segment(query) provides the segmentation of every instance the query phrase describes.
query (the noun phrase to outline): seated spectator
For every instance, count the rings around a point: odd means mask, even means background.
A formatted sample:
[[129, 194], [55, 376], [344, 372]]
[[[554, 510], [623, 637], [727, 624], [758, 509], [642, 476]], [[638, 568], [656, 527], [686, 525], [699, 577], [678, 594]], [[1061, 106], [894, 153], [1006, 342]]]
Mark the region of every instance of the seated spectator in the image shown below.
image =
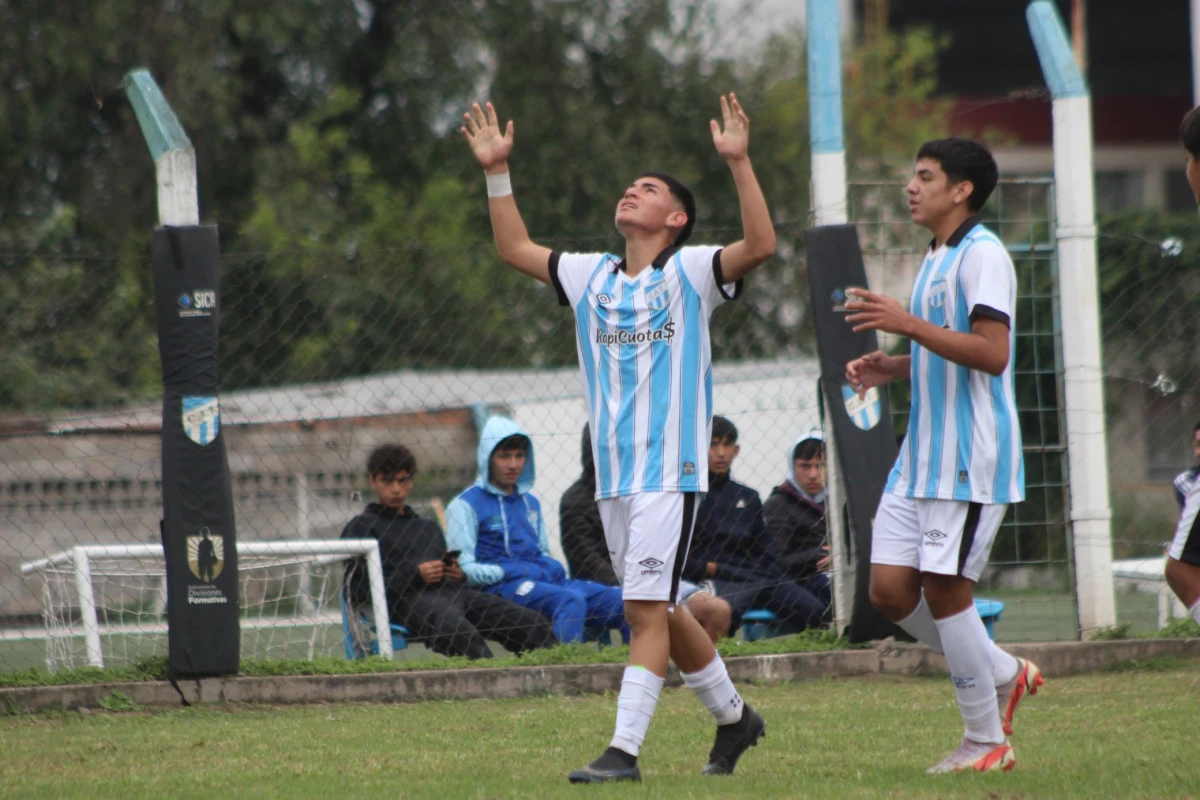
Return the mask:
[[483, 428], [478, 453], [478, 476], [475, 484], [457, 497], [447, 509], [447, 539], [453, 549], [461, 550], [460, 561], [469, 584], [538, 612], [550, 619], [556, 636], [563, 642], [582, 642], [585, 628], [602, 629], [619, 627], [628, 642], [620, 588], [588, 580], [569, 580], [562, 565], [551, 557], [539, 501], [531, 492], [536, 476], [532, 443], [527, 435], [514, 421], [501, 417], [491, 417]]
[[829, 606], [783, 573], [769, 554], [762, 503], [757, 492], [731, 479], [731, 467], [739, 452], [737, 429], [727, 418], [714, 416], [708, 457], [710, 489], [697, 510], [696, 524], [684, 569], [684, 577], [696, 583], [705, 582], [731, 606], [735, 628], [740, 625], [742, 615], [752, 608], [762, 608], [774, 613], [777, 623], [786, 629], [797, 631], [822, 624]]
[[[412, 639], [445, 656], [465, 656], [472, 659], [492, 658], [486, 639], [497, 641], [510, 651], [519, 652], [557, 644], [549, 622], [540, 614], [490, 594], [467, 588], [459, 562], [448, 551], [438, 523], [419, 517], [406, 502], [417, 472], [415, 456], [401, 445], [384, 445], [371, 452], [368, 461], [369, 482], [379, 501], [368, 505], [364, 512], [349, 522], [340, 536], [345, 539], [376, 538], [379, 542], [390, 619], [409, 629]], [[351, 560], [344, 575], [347, 599], [352, 608], [370, 604], [368, 579], [362, 558]]]
[[[582, 435], [582, 475], [564, 494], [560, 503], [560, 526], [562, 543], [572, 577], [617, 587], [619, 582], [610, 557], [596, 498], [596, 480], [589, 426], [585, 424]], [[705, 630], [714, 643], [728, 634], [731, 621], [731, 610], [728, 603], [691, 582], [681, 580], [680, 589], [681, 602]]]
[[785, 481], [774, 489], [763, 506], [768, 540], [777, 564], [791, 578], [828, 606], [832, 603], [829, 577], [830, 561], [826, 524], [825, 457], [824, 441], [820, 431], [800, 436], [787, 455], [787, 469]]

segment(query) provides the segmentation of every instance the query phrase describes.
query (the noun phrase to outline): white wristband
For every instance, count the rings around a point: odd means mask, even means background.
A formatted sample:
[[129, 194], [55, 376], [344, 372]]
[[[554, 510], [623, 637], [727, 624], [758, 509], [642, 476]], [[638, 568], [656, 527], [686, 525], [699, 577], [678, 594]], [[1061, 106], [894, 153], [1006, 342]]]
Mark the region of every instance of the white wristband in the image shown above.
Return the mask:
[[489, 198], [500, 198], [512, 195], [513, 192], [510, 177], [510, 172], [506, 172], [498, 174], [486, 174], [487, 193]]

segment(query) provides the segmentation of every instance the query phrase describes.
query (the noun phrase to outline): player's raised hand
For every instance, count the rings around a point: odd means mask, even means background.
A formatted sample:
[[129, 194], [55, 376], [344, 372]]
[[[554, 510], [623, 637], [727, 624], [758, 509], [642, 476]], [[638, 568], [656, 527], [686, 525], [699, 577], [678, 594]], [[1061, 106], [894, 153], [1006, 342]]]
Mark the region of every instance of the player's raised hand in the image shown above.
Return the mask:
[[482, 109], [478, 103], [472, 105], [472, 110], [464, 115], [465, 124], [461, 129], [462, 134], [480, 164], [485, 170], [504, 165], [513, 146], [514, 125], [511, 119], [502, 133], [496, 112], [490, 101]]
[[734, 93], [731, 92], [728, 96], [720, 96], [720, 102], [723, 121], [709, 120], [714, 145], [719, 155], [727, 160], [738, 160], [746, 158], [748, 153], [750, 121], [741, 107]]

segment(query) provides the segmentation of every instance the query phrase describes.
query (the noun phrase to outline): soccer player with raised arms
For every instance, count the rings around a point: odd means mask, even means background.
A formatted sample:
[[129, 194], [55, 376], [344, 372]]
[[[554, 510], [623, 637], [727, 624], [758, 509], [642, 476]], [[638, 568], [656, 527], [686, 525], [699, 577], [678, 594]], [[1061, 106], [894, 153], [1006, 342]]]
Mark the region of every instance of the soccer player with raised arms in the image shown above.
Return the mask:
[[877, 350], [847, 364], [846, 381], [861, 396], [869, 389], [899, 378], [911, 379], [912, 402], [906, 438], [888, 480], [874, 522], [871, 555], [870, 595], [874, 606], [913, 636], [945, 655], [966, 729], [960, 746], [928, 772], [1011, 770], [1016, 760], [1006, 735], [1012, 733], [1012, 716], [1025, 693], [1036, 693], [1042, 679], [1036, 666], [993, 645], [973, 602], [973, 593], [1009, 503], [1020, 502], [1025, 494], [1022, 445], [1015, 403], [1012, 355], [1015, 343], [1016, 277], [1011, 259], [997, 236], [981, 224], [977, 215], [997, 184], [998, 172], [993, 156], [978, 143], [962, 139], [926, 141], [917, 154], [915, 173], [906, 188], [911, 218], [934, 235], [917, 275], [907, 310], [894, 298], [860, 289], [848, 289], [847, 321], [855, 331], [879, 330], [910, 338], [911, 355], [894, 357]]
[[571, 307], [595, 456], [598, 501], [608, 546], [622, 587], [626, 619], [631, 629], [630, 659], [619, 693], [615, 734], [608, 749], [593, 762], [568, 776], [576, 784], [640, 779], [637, 757], [662, 689], [669, 658], [674, 660], [686, 683], [716, 719], [717, 733], [704, 774], [732, 774], [739, 757], [765, 733], [764, 721], [741, 699], [710, 639], [682, 605], [677, 605], [680, 576], [692, 530], [699, 495], [707, 490], [707, 454], [712, 416], [709, 318], [716, 307], [739, 296], [743, 277], [774, 254], [775, 235], [767, 206], [748, 157], [749, 121], [733, 94], [720, 99], [722, 122], [710, 122], [715, 150], [726, 160], [738, 193], [744, 238], [727, 246], [683, 247], [696, 221], [692, 192], [668, 174], [640, 173], [617, 202], [614, 223], [625, 239], [624, 257], [602, 253], [568, 255], [532, 242], [513, 198], [507, 160], [513, 146], [513, 122], [502, 129], [491, 103], [467, 113], [462, 133], [486, 174], [492, 227], [500, 259], [517, 270], [554, 287], [561, 305]]

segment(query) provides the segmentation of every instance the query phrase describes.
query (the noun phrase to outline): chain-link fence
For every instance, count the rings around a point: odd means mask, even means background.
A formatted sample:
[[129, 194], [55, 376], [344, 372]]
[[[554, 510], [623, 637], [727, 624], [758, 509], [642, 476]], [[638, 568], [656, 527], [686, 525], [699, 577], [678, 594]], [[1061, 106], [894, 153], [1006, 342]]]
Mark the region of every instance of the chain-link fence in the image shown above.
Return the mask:
[[[375, 498], [366, 459], [380, 444], [403, 444], [417, 461], [408, 503], [444, 532], [447, 506], [478, 478], [480, 430], [491, 415], [509, 416], [529, 435], [535, 455], [539, 513], [524, 520], [537, 542], [540, 519], [547, 554], [579, 574], [587, 570], [578, 540], [606, 552], [594, 511], [578, 504], [585, 409], [569, 313], [557, 307], [553, 289], [508, 271], [488, 248], [448, 244], [383, 252], [228, 254], [223, 258], [221, 427], [229, 454], [240, 543], [333, 541]], [[12, 261], [22, 280], [0, 285], [27, 342], [5, 400], [13, 410], [0, 421], [0, 670], [96, 662], [114, 666], [166, 651], [162, 560], [111, 549], [158, 543], [161, 512], [156, 352], [151, 324], [149, 265], [139, 262], [77, 263], [61, 258]], [[684, 578], [701, 585], [762, 569], [764, 589], [752, 598], [730, 596], [732, 609], [700, 596], [695, 609], [719, 633], [728, 633], [746, 608], [774, 610], [776, 631], [826, 624], [821, 518], [787, 480], [796, 438], [820, 425], [803, 259], [804, 220], [779, 224], [780, 254], [748, 280], [744, 297], [713, 315], [714, 409], [737, 426], [739, 449], [731, 476], [768, 502], [764, 530], [741, 518], [745, 503], [724, 519], [705, 514]], [[1026, 459], [1027, 500], [1009, 511], [978, 594], [1006, 603], [997, 638], [1008, 640], [1077, 639], [1068, 507], [1052, 183], [1045, 181], [1002, 182], [984, 217], [1011, 250], [1019, 276], [1017, 391]], [[1192, 353], [1196, 272], [1186, 257], [1200, 242], [1183, 241], [1181, 257], [1152, 232], [1126, 237], [1106, 230], [1101, 250], [1117, 560], [1155, 557], [1173, 526], [1170, 480], [1185, 464], [1197, 388]], [[243, 658], [359, 654], [371, 610], [344, 602], [343, 567], [359, 563], [357, 553], [311, 554], [298, 544], [291, 552], [242, 560]], [[851, 200], [872, 287], [906, 299], [928, 237], [909, 222], [899, 183], [853, 184]], [[429, 657], [432, 651], [480, 654], [476, 645], [446, 645], [424, 624], [443, 617], [412, 600], [428, 588], [419, 566], [443, 559], [447, 541], [408, 553], [402, 536], [395, 552], [384, 552], [384, 582], [403, 571], [388, 601], [392, 622], [406, 625], [404, 658]], [[1157, 589], [1118, 594], [1120, 619], [1148, 629], [1157, 623]], [[621, 627], [597, 608], [576, 627], [552, 624], [556, 636], [615, 639]], [[465, 608], [482, 638], [519, 648], [501, 629], [521, 618]], [[88, 288], [83, 299], [68, 291], [85, 274], [108, 274], [121, 296]], [[611, 249], [617, 241], [552, 241], [564, 252]], [[898, 432], [905, 428], [907, 383], [891, 391]], [[738, 232], [701, 230], [695, 241], [724, 241]], [[85, 621], [96, 619], [99, 644], [88, 645]], [[1108, 263], [1128, 264], [1117, 280]]]
[[1200, 241], [1193, 216], [1138, 212], [1107, 220], [1100, 227], [1099, 247], [1106, 403], [1113, 517], [1112, 526], [1115, 583], [1119, 622], [1139, 632], [1160, 627], [1171, 617], [1186, 617], [1186, 612], [1168, 589], [1162, 577], [1163, 552], [1173, 535], [1183, 501], [1176, 499], [1173, 481], [1182, 474], [1185, 483], [1195, 478], [1200, 449], [1194, 443], [1200, 418], [1200, 364], [1195, 345], [1200, 335]]

